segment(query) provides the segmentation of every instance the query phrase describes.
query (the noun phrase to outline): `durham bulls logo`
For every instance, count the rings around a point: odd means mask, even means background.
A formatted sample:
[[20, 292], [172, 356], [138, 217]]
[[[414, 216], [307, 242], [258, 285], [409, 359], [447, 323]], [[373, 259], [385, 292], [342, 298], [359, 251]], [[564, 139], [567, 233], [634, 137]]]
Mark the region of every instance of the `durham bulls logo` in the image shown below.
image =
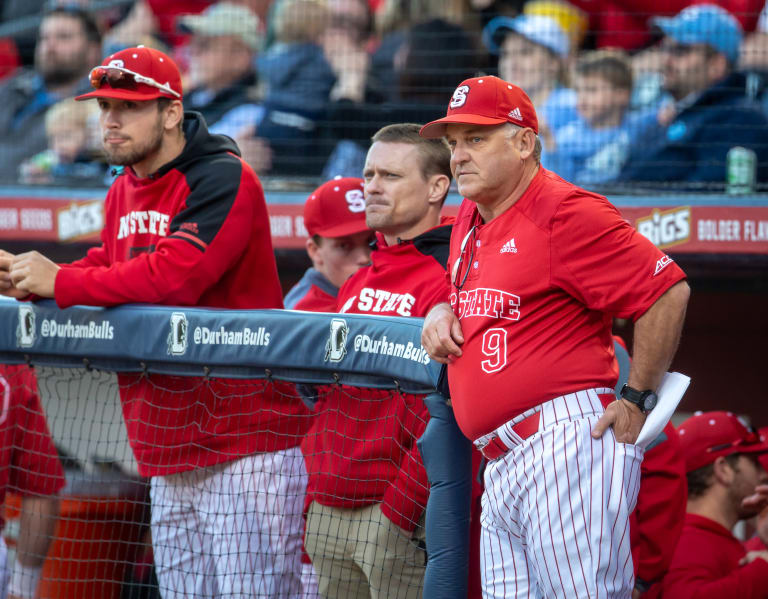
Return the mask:
[[186, 315], [182, 312], [172, 312], [170, 322], [170, 332], [168, 336], [168, 353], [175, 356], [184, 355], [187, 349], [188, 338], [187, 331], [188, 327]]
[[36, 318], [34, 308], [30, 305], [20, 305], [18, 312], [17, 339], [17, 343], [20, 347], [27, 348], [32, 347], [35, 341], [36, 333]]
[[349, 329], [345, 319], [333, 318], [330, 324], [330, 336], [326, 344], [326, 348], [324, 361], [337, 362], [341, 361], [347, 353], [346, 349], [346, 345]]
[[463, 85], [456, 88], [454, 92], [449, 105], [451, 109], [459, 108], [464, 105], [467, 99], [467, 95], [470, 89], [468, 85]]

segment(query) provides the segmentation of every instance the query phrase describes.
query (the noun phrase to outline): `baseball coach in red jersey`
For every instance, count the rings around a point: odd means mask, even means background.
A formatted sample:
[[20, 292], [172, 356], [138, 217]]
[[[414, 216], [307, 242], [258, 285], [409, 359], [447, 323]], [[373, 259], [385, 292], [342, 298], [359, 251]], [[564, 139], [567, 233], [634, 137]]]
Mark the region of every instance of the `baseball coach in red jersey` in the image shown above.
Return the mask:
[[[481, 516], [484, 596], [490, 597], [601, 597], [623, 599], [631, 596], [634, 582], [628, 527], [638, 490], [642, 449], [634, 444], [648, 411], [655, 405], [655, 391], [677, 348], [689, 294], [684, 274], [672, 260], [631, 227], [605, 198], [578, 188], [541, 167], [537, 117], [531, 101], [521, 89], [494, 76], [464, 80], [454, 91], [445, 117], [427, 124], [420, 132], [425, 137], [445, 137], [451, 149], [451, 169], [464, 200], [452, 231], [448, 267], [452, 287], [450, 301], [434, 306], [425, 319], [422, 343], [433, 358], [447, 365], [452, 404], [459, 426], [488, 459]], [[635, 323], [634, 360], [621, 400], [615, 402], [612, 390], [618, 375], [611, 335], [612, 317], [632, 318]]]
[[[283, 308], [263, 191], [254, 171], [240, 158], [237, 146], [227, 137], [210, 134], [201, 114], [183, 111], [181, 76], [172, 59], [157, 50], [136, 46], [111, 55], [90, 72], [94, 90], [77, 98], [98, 100], [104, 147], [109, 163], [124, 167], [107, 193], [102, 244], [73, 264], [57, 265], [35, 251], [17, 256], [0, 253], [0, 292], [15, 297], [52, 297], [61, 308], [77, 304], [108, 306], [131, 302], [238, 309]], [[141, 475], [152, 477], [152, 533], [159, 584], [164, 598], [195, 596], [244, 596], [297, 597], [300, 592], [301, 515], [307, 475], [298, 445], [308, 425], [301, 401], [286, 401], [274, 386], [263, 381], [201, 380], [191, 377], [119, 375], [120, 393], [128, 435]]]

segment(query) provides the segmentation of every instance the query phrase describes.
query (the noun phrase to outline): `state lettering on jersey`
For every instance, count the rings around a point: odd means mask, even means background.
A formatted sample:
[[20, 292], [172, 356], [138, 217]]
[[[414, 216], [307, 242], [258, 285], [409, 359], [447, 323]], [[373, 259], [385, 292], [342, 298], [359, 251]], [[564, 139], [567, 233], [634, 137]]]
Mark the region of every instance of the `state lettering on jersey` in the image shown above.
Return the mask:
[[354, 304], [357, 311], [364, 313], [366, 312], [381, 313], [395, 313], [402, 316], [411, 316], [411, 312], [416, 299], [413, 295], [407, 293], [403, 294], [391, 292], [386, 290], [368, 288], [366, 287], [360, 290], [356, 305], [354, 303], [355, 297], [351, 298], [346, 302], [341, 311], [346, 313]]
[[463, 290], [458, 293], [451, 293], [450, 302], [459, 319], [474, 317], [485, 317], [515, 321], [520, 319], [520, 297], [508, 292], [491, 288], [478, 288], [470, 290]]
[[145, 211], [132, 211], [120, 217], [117, 239], [124, 239], [130, 235], [139, 234], [147, 234], [158, 235], [162, 237], [167, 236], [170, 219], [170, 215], [153, 210]]

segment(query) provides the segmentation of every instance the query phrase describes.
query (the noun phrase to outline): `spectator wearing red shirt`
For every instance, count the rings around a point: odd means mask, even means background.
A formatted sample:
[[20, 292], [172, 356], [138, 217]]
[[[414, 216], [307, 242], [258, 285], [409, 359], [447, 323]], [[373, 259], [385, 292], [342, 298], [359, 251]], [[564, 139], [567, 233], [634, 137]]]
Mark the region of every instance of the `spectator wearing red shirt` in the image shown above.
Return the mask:
[[360, 268], [370, 261], [370, 245], [374, 235], [365, 223], [365, 202], [363, 192], [364, 181], [359, 178], [344, 178], [338, 177], [323, 184], [310, 194], [304, 206], [304, 225], [309, 236], [305, 244], [313, 266], [307, 270], [300, 281], [289, 291], [284, 300], [285, 308], [290, 309], [325, 312], [334, 312], [339, 288]]
[[[688, 6], [705, 3], [700, 1], [682, 0], [569, 0], [570, 3], [584, 10], [589, 16], [589, 31], [594, 32], [596, 46], [600, 48], [617, 47], [629, 50], [641, 48], [652, 40], [650, 24], [651, 17], [674, 15]], [[760, 11], [764, 3], [764, 0], [719, 0], [717, 4], [732, 13], [739, 21], [745, 31], [754, 31]]]
[[689, 491], [686, 521], [669, 570], [662, 583], [661, 596], [676, 599], [720, 599], [731, 596], [741, 599], [768, 599], [768, 551], [748, 551], [731, 531], [738, 521], [752, 517], [768, 505], [768, 475], [760, 464], [759, 456], [768, 452], [768, 444], [750, 430], [731, 412], [698, 413], [681, 424], [678, 430], [681, 447], [685, 457]]

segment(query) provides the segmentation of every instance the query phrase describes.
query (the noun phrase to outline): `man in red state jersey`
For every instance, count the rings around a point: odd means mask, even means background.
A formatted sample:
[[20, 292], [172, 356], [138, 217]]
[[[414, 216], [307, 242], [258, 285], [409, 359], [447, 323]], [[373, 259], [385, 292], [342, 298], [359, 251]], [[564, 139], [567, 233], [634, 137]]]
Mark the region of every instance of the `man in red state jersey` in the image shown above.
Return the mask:
[[[452, 405], [460, 428], [488, 458], [481, 519], [484, 597], [631, 597], [634, 581], [628, 526], [638, 490], [643, 449], [633, 445], [648, 412], [655, 404], [655, 392], [676, 351], [689, 293], [683, 273], [672, 260], [634, 230], [605, 198], [578, 188], [541, 167], [537, 117], [531, 101], [520, 88], [493, 76], [464, 80], [454, 91], [445, 117], [426, 125], [420, 133], [427, 137], [445, 137], [451, 149], [451, 168], [464, 198], [452, 232], [448, 271], [453, 285], [449, 303], [436, 304], [425, 320], [422, 342], [433, 358], [447, 366]], [[619, 375], [610, 331], [613, 316], [635, 320], [633, 363], [620, 400], [614, 402], [613, 388]]]
[[[416, 445], [429, 417], [422, 397], [385, 391], [333, 388], [325, 390], [317, 402], [317, 417], [303, 444], [309, 473], [306, 547], [318, 575], [321, 594], [325, 597], [384, 598], [388, 597], [421, 598], [426, 561], [423, 520], [428, 494], [428, 480]], [[418, 124], [398, 124], [385, 127], [374, 134], [364, 168], [366, 222], [376, 233], [376, 246], [371, 255], [371, 264], [357, 271], [340, 289], [337, 306], [340, 312], [397, 316], [423, 316], [431, 305], [448, 299], [448, 289], [444, 274], [451, 226], [439, 216], [450, 185], [449, 150], [443, 141], [420, 139]]]
[[[0, 365], [0, 485], [0, 504], [3, 503], [7, 490], [22, 495], [19, 533], [16, 548], [16, 557], [8, 579], [6, 575], [6, 543], [0, 541], [0, 595], [5, 596], [7, 583], [8, 599], [31, 599], [38, 596], [36, 591], [41, 575], [43, 564], [53, 537], [58, 515], [58, 493], [65, 485], [64, 472], [48, 427], [38, 393], [36, 380], [33, 370], [26, 366]], [[0, 516], [0, 531], [5, 523]]]
[[289, 292], [284, 299], [285, 308], [319, 312], [335, 312], [338, 290], [352, 274], [369, 262], [372, 232], [365, 223], [365, 204], [363, 192], [364, 180], [357, 178], [345, 178], [337, 177], [324, 183], [310, 194], [304, 206], [304, 225], [310, 237], [306, 241], [306, 248], [313, 265], [305, 273], [302, 278]]
[[[90, 73], [94, 91], [77, 98], [98, 100], [104, 147], [110, 163], [125, 167], [107, 192], [102, 245], [90, 250], [85, 258], [69, 265], [57, 265], [36, 252], [0, 256], [0, 291], [15, 297], [53, 297], [61, 308], [77, 304], [108, 306], [137, 301], [165, 305], [247, 309], [283, 307], [263, 191], [255, 173], [240, 159], [237, 147], [229, 138], [210, 134], [200, 114], [183, 112], [181, 78], [177, 67], [168, 56], [151, 48], [135, 47], [111, 55]], [[256, 380], [202, 379], [191, 377], [120, 375], [119, 382], [128, 436], [142, 475], [152, 477], [152, 533], [158, 577], [163, 597], [218, 596], [297, 597], [300, 592], [301, 511], [307, 476], [298, 444], [309, 424], [301, 401], [286, 400], [276, 384]]]
[[[756, 522], [756, 535], [745, 543], [745, 547], [750, 551], [768, 550], [768, 505], [757, 515]], [[760, 428], [758, 433], [762, 442], [768, 443], [768, 427]], [[762, 454], [759, 458], [761, 466], [768, 472], [768, 454]]]
[[741, 599], [768, 599], [768, 550], [749, 551], [731, 532], [738, 521], [752, 517], [768, 506], [768, 475], [761, 465], [759, 458], [768, 452], [768, 444], [741, 422], [734, 414], [727, 412], [708, 412], [695, 415], [681, 424], [678, 430], [681, 447], [685, 456], [688, 482], [688, 504], [684, 527], [669, 570], [662, 583], [661, 596], [676, 599], [721, 599], [725, 597], [737, 597]]

